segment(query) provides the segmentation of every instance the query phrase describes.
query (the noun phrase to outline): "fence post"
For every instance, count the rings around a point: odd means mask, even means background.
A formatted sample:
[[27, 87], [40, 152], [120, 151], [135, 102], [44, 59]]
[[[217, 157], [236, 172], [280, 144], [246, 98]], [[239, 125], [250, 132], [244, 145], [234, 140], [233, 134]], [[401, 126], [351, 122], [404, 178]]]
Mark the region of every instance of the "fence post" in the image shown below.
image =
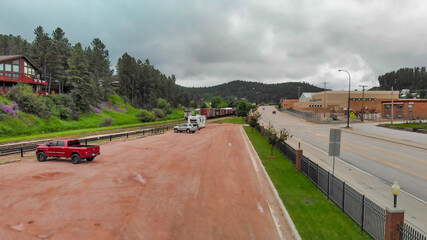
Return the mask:
[[362, 212], [361, 225], [361, 229], [363, 233], [364, 230], [364, 218], [365, 202], [365, 195], [362, 195]]
[[261, 131], [261, 135], [264, 136], [264, 126], [262, 126], [260, 127]]
[[85, 139], [85, 145], [87, 145], [87, 139]]
[[110, 134], [109, 139], [110, 137], [110, 141], [112, 141], [112, 136]]
[[320, 165], [316, 164], [317, 174], [317, 181], [316, 186], [320, 185], [319, 184], [319, 166]]
[[126, 134], [127, 138], [128, 138], [129, 133]]
[[20, 149], [21, 153], [21, 157], [23, 157], [23, 148], [21, 147]]
[[385, 231], [385, 240], [401, 240], [399, 226], [400, 225], [404, 223], [404, 210], [399, 208], [390, 208], [386, 207]]
[[296, 152], [296, 169], [299, 173], [301, 170], [301, 155], [303, 154], [303, 150], [301, 149], [297, 149]]
[[329, 171], [328, 174], [328, 200], [329, 198], [329, 183], [330, 185], [329, 180]]
[[345, 186], [346, 186], [345, 182], [343, 182], [343, 186], [342, 201], [342, 211], [345, 212], [344, 208], [345, 198]]

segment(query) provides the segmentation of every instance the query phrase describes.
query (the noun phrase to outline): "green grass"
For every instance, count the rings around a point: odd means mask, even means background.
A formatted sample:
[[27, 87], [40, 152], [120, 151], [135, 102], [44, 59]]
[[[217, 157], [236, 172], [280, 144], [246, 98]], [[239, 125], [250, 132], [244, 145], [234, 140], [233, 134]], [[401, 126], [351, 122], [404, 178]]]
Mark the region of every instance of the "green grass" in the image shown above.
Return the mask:
[[[127, 106], [128, 111], [125, 113], [114, 111], [102, 110], [102, 114], [88, 113], [81, 116], [78, 121], [64, 121], [54, 117], [47, 119], [42, 119], [30, 114], [19, 112], [19, 116], [15, 117], [11, 116], [0, 115], [0, 142], [18, 141], [42, 138], [47, 138], [55, 136], [60, 136], [99, 131], [128, 127], [144, 125], [149, 123], [141, 123], [139, 119], [135, 115], [140, 111], [130, 106]], [[173, 109], [171, 114], [170, 114], [165, 118], [156, 120], [160, 123], [173, 120], [179, 120], [184, 119], [184, 114], [183, 110], [177, 109]], [[111, 126], [104, 127], [100, 125], [106, 118], [110, 118], [113, 120]], [[124, 104], [121, 109], [127, 109]]]
[[297, 172], [293, 164], [283, 156], [274, 148], [274, 155], [277, 158], [269, 158], [271, 147], [266, 140], [256, 131], [252, 131], [251, 127], [244, 127], [245, 130], [277, 190], [293, 221], [302, 239], [325, 239], [329, 240], [338, 239], [371, 239], [366, 233], [362, 232], [360, 228], [344, 213], [339, 208], [326, 198], [322, 192], [309, 180], [301, 173]]
[[215, 121], [212, 123], [224, 123], [241, 124], [245, 124], [244, 118], [240, 117], [229, 117], [231, 118], [227, 118], [222, 120]]
[[405, 124], [385, 124], [391, 126], [396, 126], [400, 127], [414, 129], [414, 128], [421, 129], [419, 128], [423, 129], [427, 129], [427, 123], [409, 123]]

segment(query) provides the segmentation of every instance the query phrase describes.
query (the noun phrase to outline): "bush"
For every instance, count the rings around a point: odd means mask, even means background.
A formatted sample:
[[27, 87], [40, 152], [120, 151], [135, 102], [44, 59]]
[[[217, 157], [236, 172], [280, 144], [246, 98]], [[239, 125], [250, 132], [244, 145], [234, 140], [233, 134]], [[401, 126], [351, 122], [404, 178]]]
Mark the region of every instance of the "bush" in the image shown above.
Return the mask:
[[141, 122], [151, 122], [155, 120], [155, 115], [152, 113], [146, 110], [142, 110], [135, 116], [139, 118]]
[[19, 106], [22, 111], [28, 113], [36, 115], [42, 118], [50, 118], [51, 113], [45, 103], [41, 97], [33, 93], [33, 90], [31, 86], [26, 84], [19, 84], [9, 89], [11, 90], [7, 93], [7, 97], [11, 100], [16, 102]]
[[157, 118], [162, 118], [166, 117], [166, 115], [165, 111], [159, 108], [154, 108], [152, 111]]
[[102, 127], [111, 126], [113, 122], [113, 119], [109, 117], [105, 117], [100, 123], [99, 126]]

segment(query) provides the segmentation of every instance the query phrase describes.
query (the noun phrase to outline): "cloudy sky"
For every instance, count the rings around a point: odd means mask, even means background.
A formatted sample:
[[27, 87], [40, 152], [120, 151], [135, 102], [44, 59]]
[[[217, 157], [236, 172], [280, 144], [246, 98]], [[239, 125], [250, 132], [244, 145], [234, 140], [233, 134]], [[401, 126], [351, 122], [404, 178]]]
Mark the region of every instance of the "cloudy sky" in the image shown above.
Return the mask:
[[30, 1], [0, 0], [0, 34], [20, 35], [29, 41], [34, 39], [33, 30], [40, 25], [50, 34], [57, 26], [64, 30], [71, 43], [80, 42], [87, 47], [93, 39], [98, 37], [106, 44], [113, 68], [124, 51], [141, 60], [148, 58], [162, 73], [176, 75], [178, 84], [185, 86], [211, 86], [238, 79], [268, 83], [303, 81], [318, 86], [323, 86], [322, 82], [328, 82], [327, 88], [337, 90], [348, 89], [348, 75], [337, 70], [344, 69], [350, 72], [352, 80], [351, 88], [355, 90], [359, 85], [378, 86], [377, 76], [402, 67], [427, 66], [427, 0], [357, 0], [353, 1], [339, 0], [286, 0], [274, 1], [264, 0], [250, 1], [214, 0], [160, 0], [144, 1], [118, 0], [114, 1], [102, 0], [84, 0], [56, 1], [50, 0]]

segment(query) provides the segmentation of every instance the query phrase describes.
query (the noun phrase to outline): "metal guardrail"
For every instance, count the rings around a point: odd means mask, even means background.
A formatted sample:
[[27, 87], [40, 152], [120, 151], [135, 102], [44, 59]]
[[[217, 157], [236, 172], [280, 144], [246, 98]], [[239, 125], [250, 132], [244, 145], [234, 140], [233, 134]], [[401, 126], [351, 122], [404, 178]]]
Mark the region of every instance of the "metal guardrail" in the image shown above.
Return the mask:
[[[142, 134], [142, 135], [158, 133], [162, 131], [169, 130], [169, 128], [173, 128], [174, 125], [178, 123], [184, 121], [175, 121], [173, 122], [164, 123], [158, 124], [151, 124], [156, 126], [154, 128], [142, 129], [140, 130], [123, 132], [92, 136], [87, 137], [79, 138], [80, 142], [86, 145], [91, 142], [109, 139], [107, 140], [111, 141], [115, 138], [122, 137], [126, 136], [128, 138], [129, 136]], [[36, 151], [37, 145], [39, 145], [43, 142], [38, 142], [36, 143], [32, 143], [26, 145], [22, 143], [18, 143], [15, 145], [10, 145], [3, 147], [0, 146], [0, 157], [9, 155], [20, 154], [22, 158], [26, 152]], [[44, 142], [51, 141], [48, 140]]]

